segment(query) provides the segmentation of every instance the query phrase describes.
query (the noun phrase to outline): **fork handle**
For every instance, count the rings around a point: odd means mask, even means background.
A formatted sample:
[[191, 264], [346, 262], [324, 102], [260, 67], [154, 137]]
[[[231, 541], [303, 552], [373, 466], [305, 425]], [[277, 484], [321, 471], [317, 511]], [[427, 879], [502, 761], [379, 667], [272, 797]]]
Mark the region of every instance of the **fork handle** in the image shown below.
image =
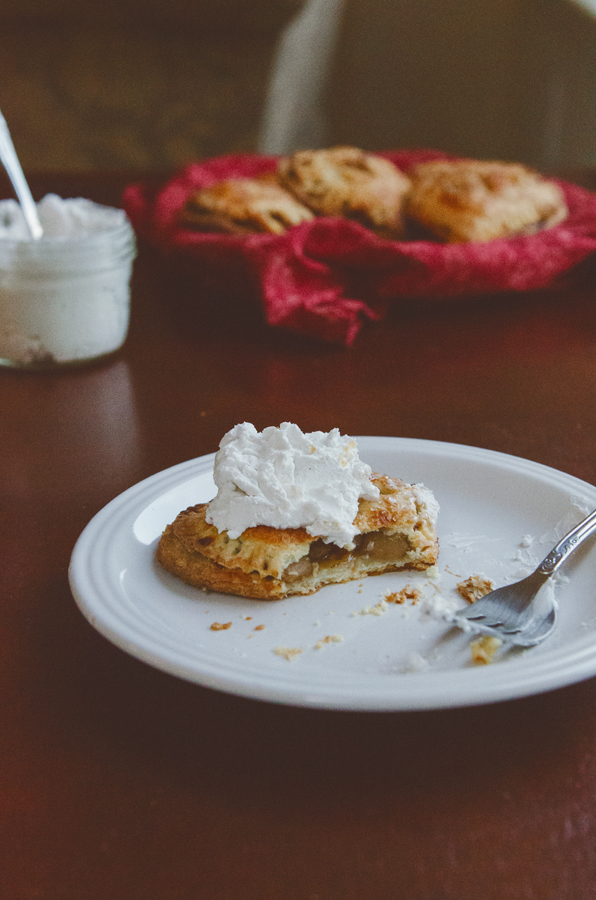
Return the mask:
[[596, 509], [560, 540], [544, 559], [538, 567], [536, 571], [548, 576], [552, 575], [556, 570], [581, 543], [588, 537], [596, 531]]

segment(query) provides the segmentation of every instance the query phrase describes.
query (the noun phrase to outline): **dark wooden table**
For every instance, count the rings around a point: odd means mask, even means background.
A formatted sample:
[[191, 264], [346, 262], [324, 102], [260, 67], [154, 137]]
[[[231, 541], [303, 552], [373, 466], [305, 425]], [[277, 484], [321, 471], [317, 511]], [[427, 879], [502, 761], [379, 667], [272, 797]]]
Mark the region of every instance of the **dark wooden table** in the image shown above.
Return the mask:
[[[289, 419], [307, 430], [339, 428], [343, 433], [416, 437], [474, 445], [527, 457], [596, 483], [596, 289], [589, 284], [560, 294], [396, 308], [385, 323], [367, 328], [349, 351], [270, 330], [243, 309], [179, 309], [176, 281], [165, 277], [153, 253], [142, 252], [135, 269], [131, 333], [123, 352], [103, 364], [53, 373], [0, 372], [1, 570], [0, 895], [7, 900], [198, 900], [522, 900], [587, 900], [596, 896], [596, 680], [528, 698], [483, 707], [411, 713], [330, 712], [255, 702], [192, 685], [135, 660], [101, 637], [81, 615], [68, 589], [67, 570], [73, 545], [90, 518], [118, 493], [167, 466], [216, 450], [221, 436], [240, 420], [262, 427]], [[34, 178], [37, 197], [49, 189], [118, 204], [123, 178]]]

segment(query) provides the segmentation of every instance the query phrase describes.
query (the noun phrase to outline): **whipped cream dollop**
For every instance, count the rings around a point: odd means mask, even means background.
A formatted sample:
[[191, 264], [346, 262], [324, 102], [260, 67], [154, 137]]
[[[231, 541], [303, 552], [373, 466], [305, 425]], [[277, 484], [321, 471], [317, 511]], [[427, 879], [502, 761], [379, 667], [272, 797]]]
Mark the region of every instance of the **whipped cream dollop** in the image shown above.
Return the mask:
[[221, 531], [227, 531], [231, 538], [237, 538], [246, 528], [265, 525], [278, 529], [303, 527], [309, 534], [348, 549], [352, 548], [357, 529], [353, 525], [361, 498], [374, 501], [379, 495], [379, 490], [370, 480], [371, 468], [359, 459], [357, 444], [352, 438], [341, 435], [339, 431], [303, 433], [297, 425], [286, 422], [277, 427], [268, 427], [259, 433], [252, 424], [246, 422], [236, 426], [223, 437], [214, 462], [214, 480], [219, 492], [208, 506], [207, 521]]

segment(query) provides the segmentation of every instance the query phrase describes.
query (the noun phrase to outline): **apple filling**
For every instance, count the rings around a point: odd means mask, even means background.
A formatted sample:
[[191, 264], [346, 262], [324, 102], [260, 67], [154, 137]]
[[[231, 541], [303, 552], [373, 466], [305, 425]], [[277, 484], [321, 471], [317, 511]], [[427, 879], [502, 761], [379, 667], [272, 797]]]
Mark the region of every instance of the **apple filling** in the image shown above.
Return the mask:
[[283, 573], [282, 580], [290, 583], [310, 577], [316, 571], [321, 569], [328, 570], [351, 559], [359, 558], [370, 562], [370, 566], [397, 564], [404, 561], [411, 545], [407, 537], [400, 533], [387, 533], [382, 530], [365, 534], [357, 535], [354, 542], [356, 546], [350, 551], [331, 543], [325, 543], [320, 537], [310, 545], [309, 553], [287, 567]]

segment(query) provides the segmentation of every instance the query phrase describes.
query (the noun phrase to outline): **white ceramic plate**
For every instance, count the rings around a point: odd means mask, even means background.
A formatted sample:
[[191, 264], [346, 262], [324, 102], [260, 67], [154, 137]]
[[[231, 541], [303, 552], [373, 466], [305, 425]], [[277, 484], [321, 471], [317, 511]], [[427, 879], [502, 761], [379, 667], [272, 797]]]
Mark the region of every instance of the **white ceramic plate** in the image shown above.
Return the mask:
[[[485, 574], [498, 584], [517, 579], [542, 558], [559, 537], [596, 505], [596, 488], [568, 474], [516, 457], [463, 445], [387, 437], [358, 437], [360, 457], [375, 470], [430, 486], [441, 506], [439, 520], [440, 556], [438, 580], [421, 573], [396, 573], [328, 587], [311, 596], [267, 602], [199, 591], [179, 582], [154, 563], [154, 551], [162, 530], [183, 508], [214, 497], [213, 454], [183, 463], [148, 478], [117, 497], [93, 518], [75, 545], [70, 568], [71, 587], [77, 604], [94, 627], [112, 642], [139, 659], [187, 680], [234, 694], [293, 705], [350, 710], [414, 710], [482, 704], [532, 694], [566, 685], [596, 674], [596, 545], [590, 539], [568, 562], [555, 591], [560, 607], [556, 633], [537, 648], [501, 652], [490, 666], [471, 664], [470, 637], [437, 616], [437, 595], [449, 604], [457, 599], [456, 582], [472, 574]], [[356, 613], [380, 603], [385, 593], [408, 585], [416, 585], [427, 599], [413, 605], [388, 605], [381, 615]], [[273, 652], [280, 647], [302, 650], [292, 661]], [[318, 648], [314, 645], [329, 635], [342, 637]], [[226, 630], [210, 630], [214, 623], [233, 623]]]

